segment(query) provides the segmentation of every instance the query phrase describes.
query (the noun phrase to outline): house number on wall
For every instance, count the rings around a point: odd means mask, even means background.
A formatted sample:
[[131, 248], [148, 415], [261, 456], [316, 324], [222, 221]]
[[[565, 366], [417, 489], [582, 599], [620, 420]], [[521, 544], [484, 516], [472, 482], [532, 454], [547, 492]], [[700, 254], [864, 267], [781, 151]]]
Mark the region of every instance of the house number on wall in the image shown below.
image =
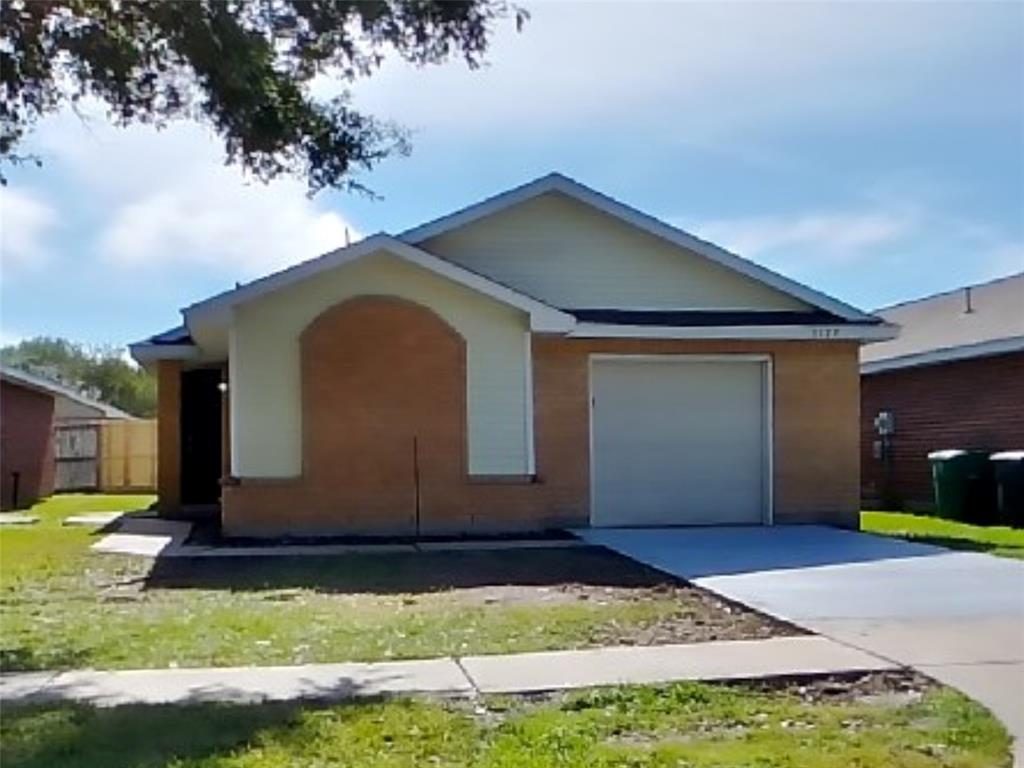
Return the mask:
[[812, 338], [820, 339], [825, 338], [836, 338], [839, 336], [840, 332], [838, 328], [812, 328]]

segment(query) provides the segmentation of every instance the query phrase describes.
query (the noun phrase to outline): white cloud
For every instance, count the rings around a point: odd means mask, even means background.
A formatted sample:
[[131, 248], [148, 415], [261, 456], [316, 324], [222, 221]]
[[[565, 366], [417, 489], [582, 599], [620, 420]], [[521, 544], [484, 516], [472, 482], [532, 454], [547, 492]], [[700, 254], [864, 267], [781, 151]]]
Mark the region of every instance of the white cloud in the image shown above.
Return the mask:
[[755, 257], [771, 252], [788, 249], [798, 250], [834, 260], [852, 260], [870, 253], [872, 248], [893, 242], [911, 233], [916, 223], [911, 214], [879, 211], [861, 212], [837, 212], [801, 214], [793, 216], [761, 216], [709, 221], [689, 226], [694, 233], [744, 256]]
[[14, 346], [25, 340], [27, 336], [15, 330], [5, 327], [0, 324], [0, 347]]
[[77, 188], [90, 190], [82, 205], [94, 207], [95, 252], [104, 262], [131, 269], [180, 264], [225, 273], [233, 279], [248, 279], [344, 245], [347, 240], [359, 239], [357, 228], [340, 214], [307, 197], [304, 183], [288, 176], [267, 184], [246, 177], [239, 167], [224, 165], [222, 142], [205, 127], [193, 123], [177, 122], [162, 130], [140, 125], [122, 129], [109, 126], [95, 102], [79, 106], [85, 120], [67, 111], [46, 120], [33, 140], [44, 161], [44, 171], [72, 177]]
[[99, 251], [106, 260], [122, 266], [133, 267], [172, 263], [226, 268], [244, 278], [259, 275], [341, 246], [360, 235], [338, 213], [322, 210], [304, 196], [301, 183], [283, 180], [268, 186], [240, 183], [237, 171], [217, 166], [179, 176], [152, 193], [116, 208], [99, 237]]
[[45, 202], [28, 193], [15, 190], [8, 187], [0, 190], [0, 259], [4, 272], [9, 275], [12, 270], [38, 267], [47, 261], [52, 253], [47, 238], [59, 222], [59, 218], [55, 209]]

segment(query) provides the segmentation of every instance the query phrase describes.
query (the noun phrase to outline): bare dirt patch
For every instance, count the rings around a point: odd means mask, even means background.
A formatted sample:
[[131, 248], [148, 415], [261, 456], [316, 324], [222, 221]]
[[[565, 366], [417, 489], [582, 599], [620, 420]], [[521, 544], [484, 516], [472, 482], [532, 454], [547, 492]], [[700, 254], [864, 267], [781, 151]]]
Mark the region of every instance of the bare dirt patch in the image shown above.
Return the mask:
[[[586, 645], [645, 645], [763, 638], [805, 633], [797, 628], [722, 599], [678, 579], [599, 547], [574, 547], [561, 549], [456, 551], [300, 557], [157, 559], [146, 581], [146, 590], [219, 589], [256, 592], [267, 600], [288, 602], [311, 592], [350, 604], [354, 600], [362, 603], [376, 595], [399, 603], [402, 607], [428, 609], [439, 604], [487, 610], [545, 608], [576, 606], [608, 609], [610, 621], [596, 623]], [[627, 620], [631, 606], [639, 607], [660, 606], [643, 620]], [[615, 609], [623, 608], [621, 621], [615, 620]]]
[[920, 700], [926, 692], [940, 688], [935, 681], [912, 670], [903, 669], [890, 671], [802, 677], [784, 677], [734, 683], [747, 689], [768, 692], [784, 692], [797, 696], [807, 703], [833, 702], [862, 703], [883, 706], [900, 706]]
[[[694, 685], [764, 694], [780, 694], [795, 697], [807, 705], [830, 704], [865, 704], [873, 706], [899, 708], [919, 701], [932, 692], [939, 691], [944, 687], [930, 678], [908, 669], [885, 671], [819, 675], [770, 677], [750, 680], [724, 680], [706, 683], [668, 683], [646, 686], [625, 686], [634, 688], [665, 689], [680, 685]], [[499, 694], [487, 696], [482, 701], [456, 702], [489, 721], [500, 722], [507, 713], [538, 706], [554, 704], [565, 707], [575, 708], [587, 689], [579, 690], [542, 691], [518, 694]], [[590, 691], [604, 690], [598, 687]]]

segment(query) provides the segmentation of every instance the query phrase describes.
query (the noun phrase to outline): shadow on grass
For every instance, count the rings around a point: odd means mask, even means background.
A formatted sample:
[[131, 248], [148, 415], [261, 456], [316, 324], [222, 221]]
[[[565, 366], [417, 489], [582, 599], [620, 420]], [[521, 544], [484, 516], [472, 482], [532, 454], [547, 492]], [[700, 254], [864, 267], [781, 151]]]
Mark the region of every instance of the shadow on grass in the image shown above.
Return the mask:
[[449, 589], [507, 585], [532, 586], [554, 586], [568, 584], [609, 587], [642, 588], [680, 584], [673, 577], [601, 548], [580, 548], [555, 549], [427, 552], [392, 554], [282, 557], [162, 558], [156, 560], [146, 582], [146, 589], [221, 589], [250, 591], [303, 588], [324, 592], [385, 594], [437, 592]]
[[0, 763], [6, 768], [141, 768], [173, 764], [176, 760], [224, 755], [249, 741], [259, 732], [268, 728], [285, 727], [294, 722], [299, 710], [296, 704], [276, 704], [256, 705], [209, 704], [148, 706], [136, 705], [102, 709], [80, 704], [36, 705], [22, 707], [4, 706], [0, 741]]
[[72, 669], [86, 667], [92, 659], [87, 651], [72, 649], [62, 649], [56, 652], [39, 653], [31, 648], [20, 646], [13, 647], [0, 647], [0, 672], [4, 673], [13, 672], [24, 672], [45, 671], [55, 669]]

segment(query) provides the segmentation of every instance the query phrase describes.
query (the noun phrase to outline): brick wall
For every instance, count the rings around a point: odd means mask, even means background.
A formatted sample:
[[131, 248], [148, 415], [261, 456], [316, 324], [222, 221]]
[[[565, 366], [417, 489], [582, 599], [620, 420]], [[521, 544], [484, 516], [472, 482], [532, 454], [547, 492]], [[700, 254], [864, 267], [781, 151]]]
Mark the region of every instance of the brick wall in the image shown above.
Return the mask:
[[[1024, 352], [873, 374], [862, 377], [861, 390], [862, 407], [861, 444], [863, 473], [862, 494], [867, 504], [902, 504], [913, 508], [929, 506], [932, 502], [930, 466], [926, 458], [928, 452], [948, 448], [971, 448], [991, 451], [1024, 448]], [[880, 410], [890, 410], [895, 416], [896, 431], [892, 443], [891, 477], [887, 485], [884, 463], [875, 457], [873, 443], [877, 438], [872, 420]]]
[[[859, 475], [858, 428], [859, 424], [858, 377], [858, 344], [850, 342], [749, 342], [731, 341], [542, 339], [535, 341], [535, 372], [556, 360], [561, 372], [547, 386], [552, 387], [563, 404], [576, 404], [571, 425], [562, 425], [559, 430], [570, 430], [583, 461], [588, 462], [589, 411], [586, 403], [588, 360], [590, 354], [768, 354], [773, 363], [774, 510], [777, 523], [822, 522], [853, 526], [857, 523]], [[589, 477], [585, 468], [583, 486], [589, 495]], [[538, 436], [542, 429], [541, 412], [537, 413]], [[536, 383], [540, 399], [540, 379]]]
[[7, 509], [14, 505], [14, 473], [18, 473], [17, 506], [27, 506], [52, 493], [55, 469], [54, 450], [54, 399], [50, 396], [3, 380], [0, 384], [0, 471], [2, 478], [0, 485], [0, 508]]
[[[826, 522], [855, 525], [859, 485], [857, 344], [851, 343], [781, 342], [761, 343], [636, 340], [592, 340], [534, 337], [533, 348], [536, 478], [469, 478], [466, 473], [465, 345], [456, 333], [428, 309], [406, 302], [379, 298], [351, 301], [325, 313], [307, 329], [302, 338], [304, 472], [301, 477], [270, 480], [239, 478], [223, 490], [224, 530], [234, 535], [413, 533], [418, 508], [421, 533], [504, 531], [586, 525], [589, 517], [589, 355], [595, 352], [649, 354], [767, 353], [773, 357], [775, 518], [779, 522]], [[414, 462], [412, 440], [415, 432], [420, 449]]]
[[158, 362], [157, 379], [158, 403], [157, 412], [158, 434], [158, 463], [157, 474], [158, 508], [161, 514], [174, 515], [180, 511], [181, 501], [181, 410], [181, 378], [182, 366], [179, 360], [163, 360]]
[[[303, 476], [289, 479], [240, 479], [224, 488], [222, 520], [227, 533], [252, 535], [341, 533], [369, 534], [445, 533], [523, 530], [585, 524], [587, 488], [586, 374], [540, 354], [536, 380], [538, 478], [470, 478], [467, 474], [466, 395], [466, 347], [462, 337], [430, 310], [406, 301], [379, 297], [348, 301], [323, 314], [304, 331], [301, 341], [303, 404]], [[563, 383], [571, 381], [572, 395], [567, 403]]]

